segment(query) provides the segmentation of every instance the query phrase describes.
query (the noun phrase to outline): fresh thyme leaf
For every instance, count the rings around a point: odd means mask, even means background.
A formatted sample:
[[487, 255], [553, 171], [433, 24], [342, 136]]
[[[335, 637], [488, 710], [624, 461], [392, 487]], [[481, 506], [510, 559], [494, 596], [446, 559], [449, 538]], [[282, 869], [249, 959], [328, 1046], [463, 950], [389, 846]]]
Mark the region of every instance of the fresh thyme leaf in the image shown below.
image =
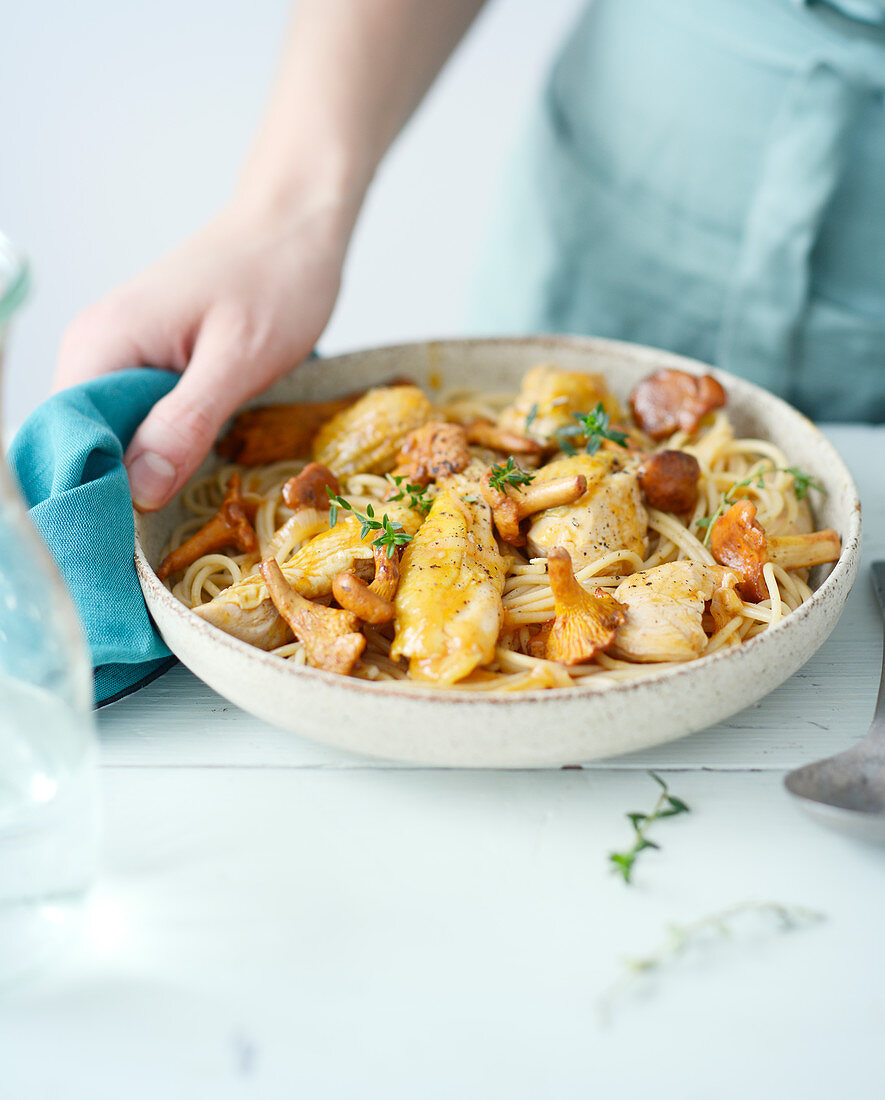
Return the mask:
[[515, 462], [513, 456], [509, 456], [505, 463], [490, 466], [489, 483], [495, 490], [505, 492], [505, 484], [515, 487], [530, 484], [534, 478], [534, 474], [521, 469]]
[[690, 812], [689, 808], [685, 802], [674, 796], [668, 795], [667, 799], [668, 803], [668, 808], [663, 811], [659, 816], [664, 817], [673, 816], [682, 813]]
[[412, 536], [405, 532], [401, 524], [391, 520], [385, 513], [380, 520], [375, 516], [375, 509], [371, 503], [367, 505], [365, 515], [359, 512], [344, 498], [335, 494], [327, 487], [327, 493], [332, 503], [330, 507], [330, 527], [334, 527], [337, 521], [339, 508], [351, 511], [360, 524], [360, 536], [363, 540], [372, 531], [380, 532], [372, 543], [385, 549], [388, 558], [392, 558], [398, 547], [408, 544], [411, 540]]
[[721, 495], [718, 505], [712, 516], [701, 518], [695, 522], [698, 528], [707, 529], [703, 544], [709, 546], [713, 525], [723, 513], [738, 501], [733, 495], [737, 490], [754, 485], [762, 490], [765, 486], [765, 474], [786, 473], [793, 477], [793, 488], [797, 500], [804, 500], [811, 488], [825, 494], [826, 489], [810, 475], [794, 467], [786, 468], [768, 466], [757, 470], [746, 478], [733, 484], [729, 489]]
[[602, 1022], [608, 1022], [614, 1005], [637, 983], [668, 969], [691, 951], [710, 950], [722, 937], [737, 941], [752, 942], [750, 917], [775, 922], [774, 930], [779, 933], [807, 929], [825, 920], [824, 914], [802, 907], [767, 901], [746, 901], [707, 915], [689, 923], [669, 925], [666, 938], [647, 954], [623, 960], [624, 972], [598, 999], [597, 1006]]
[[573, 418], [577, 421], [577, 425], [569, 425], [559, 429], [556, 434], [561, 449], [571, 456], [578, 452], [569, 441], [571, 437], [580, 436], [585, 438], [584, 451], [593, 456], [599, 449], [603, 440], [608, 440], [622, 447], [627, 448], [627, 434], [610, 428], [610, 417], [600, 401], [595, 408], [588, 413], [573, 413]]
[[423, 514], [428, 513], [433, 503], [426, 495], [429, 487], [407, 482], [406, 476], [387, 474], [387, 479], [393, 484], [397, 491], [391, 494], [388, 499], [392, 501], [403, 501], [407, 499], [408, 507], [419, 510]]
[[387, 515], [384, 515], [382, 523], [383, 532], [375, 541], [374, 545], [384, 546], [388, 558], [392, 558], [398, 547], [408, 544], [411, 540], [412, 536], [406, 533], [399, 522], [391, 521]]
[[533, 403], [525, 420], [525, 430], [527, 434], [531, 427], [538, 414], [539, 409], [538, 402]]
[[645, 832], [653, 823], [664, 818], [671, 817], [690, 812], [688, 805], [682, 800], [671, 794], [667, 784], [657, 773], [649, 771], [649, 775], [661, 787], [661, 792], [651, 813], [630, 812], [626, 814], [634, 830], [635, 838], [632, 848], [622, 852], [613, 852], [609, 854], [609, 860], [617, 869], [626, 883], [631, 883], [634, 864], [639, 853], [647, 849], [658, 849], [659, 845], [648, 838]]
[[629, 853], [611, 853], [609, 857], [610, 861], [617, 866], [625, 881], [629, 883], [632, 870], [632, 866], [635, 858], [635, 854]]
[[801, 501], [806, 498], [810, 489], [814, 489], [826, 496], [826, 489], [810, 475], [802, 471], [795, 467], [785, 468], [784, 472], [791, 474], [793, 477], [794, 483], [793, 487], [796, 498]]

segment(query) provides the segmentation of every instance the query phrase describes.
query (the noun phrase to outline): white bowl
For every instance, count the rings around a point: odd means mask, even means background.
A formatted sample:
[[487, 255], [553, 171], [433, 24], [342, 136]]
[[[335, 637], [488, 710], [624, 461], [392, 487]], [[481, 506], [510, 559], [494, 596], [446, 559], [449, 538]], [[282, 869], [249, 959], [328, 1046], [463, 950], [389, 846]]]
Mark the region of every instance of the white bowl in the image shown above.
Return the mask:
[[[167, 645], [187, 667], [228, 700], [270, 723], [304, 736], [362, 754], [436, 765], [471, 767], [559, 766], [609, 757], [672, 740], [713, 724], [757, 701], [799, 669], [829, 636], [839, 617], [859, 566], [861, 508], [853, 480], [837, 452], [806, 417], [764, 390], [725, 372], [713, 371], [728, 391], [728, 412], [737, 433], [775, 440], [794, 464], [813, 475], [828, 491], [815, 500], [817, 526], [832, 526], [842, 535], [842, 555], [809, 600], [772, 629], [739, 646], [643, 678], [603, 688], [590, 686], [495, 695], [435, 690], [402, 692], [388, 682], [374, 683], [292, 665], [221, 632], [188, 610], [158, 580], [154, 571], [171, 530], [186, 517], [178, 499], [158, 513], [136, 517], [135, 561], [146, 603]], [[565, 368], [602, 372], [622, 400], [638, 380], [662, 366], [703, 374], [709, 367], [665, 352], [615, 341], [552, 336], [517, 339], [439, 341], [388, 347], [306, 362], [251, 404], [327, 398], [397, 376], [410, 376], [430, 392], [456, 385], [516, 391], [526, 370], [537, 362], [553, 362]], [[204, 463], [203, 472], [219, 462], [213, 454]]]

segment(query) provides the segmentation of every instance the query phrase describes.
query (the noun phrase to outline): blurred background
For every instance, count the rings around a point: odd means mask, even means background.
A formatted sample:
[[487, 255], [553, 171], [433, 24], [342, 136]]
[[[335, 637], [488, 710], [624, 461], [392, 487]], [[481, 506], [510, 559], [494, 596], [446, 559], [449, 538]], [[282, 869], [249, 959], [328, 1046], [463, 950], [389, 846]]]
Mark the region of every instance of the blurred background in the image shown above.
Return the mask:
[[[35, 289], [11, 340], [4, 391], [6, 424], [18, 424], [46, 394], [60, 337], [77, 312], [189, 234], [227, 199], [273, 76], [290, 0], [264, 0], [248, 6], [233, 0], [155, 0], [149, 5], [111, 0], [8, 5], [4, 15], [4, 48], [0, 79], [0, 227], [31, 257]], [[533, 97], [537, 94], [552, 55], [584, 0], [490, 0], [477, 23], [382, 166], [356, 232], [337, 309], [320, 347], [327, 353], [379, 343], [464, 333], [469, 291], [497, 194], [506, 182], [508, 162]]]

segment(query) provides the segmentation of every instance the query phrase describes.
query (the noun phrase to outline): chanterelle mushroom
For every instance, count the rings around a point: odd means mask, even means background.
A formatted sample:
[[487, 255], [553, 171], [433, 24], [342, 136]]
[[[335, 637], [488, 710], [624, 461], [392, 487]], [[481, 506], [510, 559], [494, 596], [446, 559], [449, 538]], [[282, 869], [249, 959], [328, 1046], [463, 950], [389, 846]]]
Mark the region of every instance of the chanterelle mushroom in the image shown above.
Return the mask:
[[159, 580], [165, 580], [174, 573], [185, 569], [203, 555], [219, 551], [227, 547], [234, 547], [242, 553], [258, 553], [258, 541], [247, 514], [248, 506], [241, 495], [241, 477], [235, 472], [228, 481], [226, 494], [218, 512], [180, 546], [165, 557], [157, 570]]
[[548, 574], [554, 598], [555, 618], [546, 640], [545, 657], [569, 666], [589, 660], [612, 644], [618, 627], [624, 623], [626, 609], [600, 587], [592, 594], [586, 591], [574, 577], [570, 555], [562, 547], [554, 547], [548, 555]]
[[399, 580], [399, 566], [398, 553], [390, 558], [385, 547], [374, 545], [373, 552], [375, 575], [370, 585], [352, 571], [342, 572], [333, 579], [332, 592], [341, 607], [352, 612], [365, 622], [374, 625], [392, 621], [395, 615], [394, 598]]
[[336, 495], [340, 492], [339, 480], [328, 468], [317, 462], [311, 462], [296, 476], [288, 480], [283, 487], [282, 495], [285, 505], [294, 511], [305, 508], [328, 511], [330, 502], [327, 490]]
[[339, 494], [340, 488], [337, 478], [323, 465], [312, 461], [299, 474], [286, 482], [282, 491], [283, 502], [295, 512], [274, 534], [262, 551], [262, 556], [283, 562], [295, 546], [304, 542], [328, 527], [327, 517], [331, 504], [327, 490]]
[[698, 499], [698, 483], [701, 471], [697, 458], [683, 451], [665, 450], [644, 456], [638, 475], [639, 483], [647, 502], [651, 507], [667, 512], [682, 514], [693, 511]]
[[544, 448], [538, 441], [501, 427], [488, 420], [477, 419], [464, 426], [467, 441], [478, 446], [514, 455], [538, 456], [542, 454]]
[[526, 540], [519, 528], [520, 522], [528, 516], [547, 509], [570, 504], [582, 497], [587, 490], [586, 476], [580, 474], [570, 475], [523, 486], [509, 485], [504, 488], [498, 488], [492, 484], [493, 471], [491, 467], [486, 471], [481, 484], [481, 495], [491, 508], [495, 525], [501, 538], [513, 545], [523, 545]]
[[345, 675], [350, 673], [366, 645], [366, 637], [359, 632], [359, 620], [352, 612], [325, 607], [311, 602], [300, 595], [287, 583], [278, 563], [273, 558], [261, 563], [261, 573], [267, 586], [271, 600], [296, 637], [303, 644], [309, 665]]
[[680, 370], [664, 369], [655, 372], [639, 383], [630, 394], [630, 403], [636, 422], [651, 438], [659, 440], [671, 435], [680, 428], [689, 433], [695, 432], [703, 416], [713, 409], [726, 405], [726, 393], [722, 386], [712, 375], [696, 376]]
[[768, 539], [763, 527], [756, 518], [757, 507], [750, 500], [740, 500], [714, 521], [711, 533], [711, 550], [716, 561], [740, 572], [743, 579], [737, 586], [739, 594], [749, 602], [759, 602], [770, 597], [763, 573], [765, 564], [770, 561], [786, 569], [804, 568], [837, 560], [841, 552], [841, 542], [837, 533], [831, 529], [797, 535], [781, 536]]
[[407, 435], [397, 456], [393, 476], [405, 476], [409, 482], [418, 485], [426, 485], [432, 480], [453, 475], [465, 469], [471, 457], [464, 428], [457, 424], [434, 421], [414, 430]]

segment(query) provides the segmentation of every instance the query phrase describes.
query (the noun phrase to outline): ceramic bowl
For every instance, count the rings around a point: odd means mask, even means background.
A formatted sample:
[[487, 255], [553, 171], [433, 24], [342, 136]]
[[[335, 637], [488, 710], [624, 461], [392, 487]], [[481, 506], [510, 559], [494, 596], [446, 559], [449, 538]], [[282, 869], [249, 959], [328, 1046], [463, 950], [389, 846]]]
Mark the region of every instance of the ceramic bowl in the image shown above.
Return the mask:
[[[813, 597], [775, 627], [740, 646], [632, 681], [603, 688], [591, 686], [496, 695], [430, 690], [404, 692], [392, 686], [294, 666], [223, 633], [191, 613], [157, 579], [154, 572], [170, 532], [186, 516], [178, 499], [157, 514], [136, 517], [135, 562], [147, 605], [166, 643], [185, 665], [221, 695], [256, 716], [294, 733], [362, 754], [434, 765], [469, 767], [517, 767], [554, 766], [598, 760], [672, 740], [713, 724], [755, 702], [796, 672], [823, 643], [836, 624], [858, 569], [861, 525], [860, 506], [852, 476], [832, 446], [807, 418], [766, 391], [722, 371], [713, 371], [728, 391], [728, 411], [738, 435], [775, 439], [795, 465], [812, 474], [828, 491], [815, 499], [817, 526], [832, 526], [842, 535], [843, 553], [833, 569], [822, 568]], [[458, 340], [408, 344], [310, 361], [288, 375], [252, 404], [327, 398], [397, 376], [412, 377], [430, 393], [456, 386], [516, 391], [527, 368], [542, 361], [572, 369], [602, 372], [620, 399], [649, 372], [666, 366], [702, 374], [710, 368], [696, 361], [636, 345], [589, 338], [535, 337], [520, 339]], [[219, 461], [213, 454], [202, 466], [205, 473]]]

